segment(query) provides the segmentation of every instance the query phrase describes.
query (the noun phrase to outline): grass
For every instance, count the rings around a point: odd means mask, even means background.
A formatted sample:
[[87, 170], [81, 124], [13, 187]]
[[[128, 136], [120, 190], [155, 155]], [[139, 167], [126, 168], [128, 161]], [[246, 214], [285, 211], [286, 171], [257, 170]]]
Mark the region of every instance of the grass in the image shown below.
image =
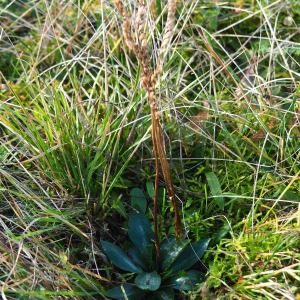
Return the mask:
[[[0, 283], [2, 299], [103, 299], [108, 288], [131, 279], [112, 267], [101, 250], [99, 240], [110, 240], [120, 244], [126, 239], [126, 219], [131, 209], [130, 192], [137, 187], [143, 190], [150, 218], [153, 211], [152, 188], [155, 178], [154, 154], [151, 139], [151, 116], [146, 92], [141, 84], [142, 70], [133, 52], [128, 49], [122, 30], [122, 20], [113, 2], [86, 0], [78, 2], [37, 0], [33, 1], [0, 1], [0, 221]], [[192, 241], [211, 236], [212, 242], [200, 266], [207, 273], [207, 281], [195, 292], [182, 292], [181, 296], [190, 299], [300, 299], [300, 276], [299, 235], [300, 222], [299, 203], [300, 198], [299, 163], [300, 136], [299, 123], [300, 68], [299, 64], [300, 46], [300, 5], [293, 0], [261, 1], [177, 1], [174, 34], [163, 54], [163, 69], [156, 81], [156, 95], [165, 148], [184, 226]], [[144, 28], [151, 67], [155, 68], [166, 19], [167, 2], [146, 2], [147, 24]], [[173, 209], [166, 196], [165, 181], [160, 179], [158, 226], [162, 236], [174, 232]], [[136, 8], [134, 2], [124, 1], [126, 10], [132, 14]]]

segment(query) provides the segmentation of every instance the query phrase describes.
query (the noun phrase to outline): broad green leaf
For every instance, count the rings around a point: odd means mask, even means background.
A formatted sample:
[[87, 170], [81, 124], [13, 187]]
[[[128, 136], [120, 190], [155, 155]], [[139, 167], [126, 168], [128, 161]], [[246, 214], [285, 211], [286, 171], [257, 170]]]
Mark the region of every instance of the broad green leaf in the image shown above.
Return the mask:
[[130, 215], [129, 219], [128, 228], [128, 232], [130, 239], [134, 245], [140, 249], [141, 253], [143, 253], [148, 245], [150, 244], [152, 239], [154, 238], [154, 234], [152, 230], [151, 225], [149, 221], [144, 214], [133, 211]]
[[172, 286], [173, 289], [189, 291], [194, 289], [195, 288], [197, 284], [204, 282], [206, 279], [205, 274], [199, 271], [195, 270], [188, 270], [190, 271], [182, 272], [184, 274], [179, 274], [173, 277], [169, 280], [168, 279], [167, 284]]
[[150, 270], [155, 270], [156, 268], [156, 254], [155, 247], [154, 243], [149, 243], [145, 249], [144, 249], [142, 254], [145, 262]]
[[155, 272], [147, 273], [145, 272], [138, 275], [137, 276], [135, 279], [134, 284], [135, 282], [136, 286], [143, 290], [154, 291], [155, 291], [159, 288], [161, 283], [161, 279], [160, 275], [157, 272], [153, 271]]
[[177, 256], [181, 253], [188, 244], [190, 242], [187, 240], [179, 240], [173, 239], [168, 242], [163, 244], [162, 245], [161, 249], [162, 267], [162, 271], [166, 271], [172, 263], [176, 260]]
[[121, 248], [109, 242], [104, 241], [100, 241], [102, 248], [105, 253], [109, 258], [114, 265], [121, 269], [125, 271], [136, 273], [143, 273], [142, 269], [135, 265], [133, 262]]
[[145, 213], [146, 211], [147, 204], [146, 202], [146, 198], [144, 193], [141, 189], [137, 188], [133, 188], [130, 193], [131, 199], [131, 206], [139, 210], [140, 212]]
[[140, 266], [145, 272], [148, 269], [147, 264], [142, 253], [141, 254], [140, 249], [133, 245], [127, 249], [127, 251], [130, 256], [136, 264], [136, 265]]
[[204, 254], [208, 246], [210, 239], [204, 239], [193, 243], [189, 245], [178, 255], [176, 259], [170, 267], [171, 273], [175, 274], [180, 271], [183, 271], [188, 269], [196, 263]]
[[116, 299], [124, 300], [126, 299], [131, 300], [135, 300], [146, 299], [144, 298], [147, 292], [147, 291], [142, 290], [135, 286], [136, 285], [125, 284], [124, 285], [115, 287], [107, 291], [107, 295], [109, 298]]
[[155, 191], [154, 186], [152, 181], [147, 181], [146, 184], [147, 194], [148, 192], [149, 197], [154, 198]]
[[164, 250], [169, 244], [174, 242], [175, 240], [176, 242], [176, 239], [174, 235], [170, 235], [172, 236], [167, 236], [167, 237], [163, 239], [160, 245], [161, 250]]
[[216, 203], [220, 209], [224, 210], [224, 199], [222, 193], [221, 187], [218, 179], [214, 172], [209, 172], [205, 174], [207, 179], [208, 184], [210, 188], [211, 192], [214, 197], [216, 201]]

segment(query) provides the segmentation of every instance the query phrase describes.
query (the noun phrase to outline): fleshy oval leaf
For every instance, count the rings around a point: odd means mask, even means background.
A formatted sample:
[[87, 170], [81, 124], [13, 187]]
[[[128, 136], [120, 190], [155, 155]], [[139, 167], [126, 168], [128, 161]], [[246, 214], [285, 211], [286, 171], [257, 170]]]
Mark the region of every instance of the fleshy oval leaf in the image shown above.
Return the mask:
[[136, 285], [138, 287], [143, 290], [152, 291], [156, 291], [160, 286], [161, 282], [161, 278], [159, 274], [155, 271], [150, 273], [146, 272], [140, 274], [136, 277], [134, 282]]
[[136, 285], [127, 284], [123, 284], [125, 285], [117, 286], [107, 291], [107, 296], [112, 299], [124, 300], [127, 299], [131, 300], [135, 300], [146, 299], [144, 298], [147, 292], [147, 291], [142, 290], [135, 286]]
[[105, 253], [109, 258], [114, 265], [121, 269], [125, 271], [136, 273], [138, 274], [143, 272], [144, 271], [133, 263], [133, 262], [125, 252], [119, 247], [118, 246], [106, 241], [100, 241], [102, 248]]
[[204, 239], [199, 241], [198, 241], [191, 244], [186, 247], [177, 257], [170, 267], [171, 273], [175, 274], [180, 271], [183, 271], [188, 269], [198, 261], [204, 254], [208, 246], [210, 239]]
[[174, 289], [185, 291], [190, 291], [195, 289], [196, 285], [205, 281], [206, 279], [205, 274], [199, 271], [195, 270], [190, 270], [188, 271], [182, 273], [184, 274], [179, 274], [171, 278], [167, 283], [167, 284], [172, 286], [173, 290]]
[[141, 253], [143, 253], [146, 248], [151, 242], [154, 237], [154, 234], [152, 230], [151, 225], [149, 221], [144, 214], [133, 211], [130, 215], [129, 220], [128, 227], [128, 231], [129, 237], [132, 242], [136, 247], [140, 249]]

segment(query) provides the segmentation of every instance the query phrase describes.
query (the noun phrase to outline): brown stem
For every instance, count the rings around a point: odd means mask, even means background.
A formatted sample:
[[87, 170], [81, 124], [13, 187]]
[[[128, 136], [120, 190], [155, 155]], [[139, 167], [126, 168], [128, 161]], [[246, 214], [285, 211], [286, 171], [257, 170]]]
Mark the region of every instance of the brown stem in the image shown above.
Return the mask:
[[156, 253], [156, 270], [159, 272], [161, 268], [161, 257], [159, 241], [158, 232], [157, 210], [158, 204], [158, 197], [159, 177], [159, 162], [157, 156], [155, 159], [155, 166], [156, 170], [155, 181], [154, 200], [154, 210], [153, 214], [154, 228], [154, 237]]
[[159, 167], [160, 166], [166, 185], [168, 195], [173, 207], [175, 216], [175, 233], [176, 237], [183, 236], [182, 226], [176, 202], [176, 198], [169, 165], [166, 154], [163, 142], [163, 132], [159, 120], [161, 115], [156, 104], [156, 92], [155, 94], [156, 78], [162, 73], [162, 64], [163, 56], [171, 40], [174, 28], [175, 12], [176, 8], [174, 0], [168, 0], [168, 14], [167, 21], [163, 36], [158, 59], [157, 66], [154, 72], [150, 66], [148, 50], [148, 43], [146, 35], [147, 30], [145, 14], [145, 6], [143, 0], [138, 0], [138, 7], [134, 23], [127, 15], [122, 0], [115, 0], [115, 3], [123, 19], [123, 32], [127, 45], [135, 54], [141, 67], [141, 82], [148, 95], [148, 99], [151, 111], [152, 127], [152, 139], [154, 152], [156, 173], [155, 182], [154, 209], [154, 218], [155, 244], [157, 256], [157, 263], [159, 266], [160, 260], [160, 255], [158, 235], [157, 214]]

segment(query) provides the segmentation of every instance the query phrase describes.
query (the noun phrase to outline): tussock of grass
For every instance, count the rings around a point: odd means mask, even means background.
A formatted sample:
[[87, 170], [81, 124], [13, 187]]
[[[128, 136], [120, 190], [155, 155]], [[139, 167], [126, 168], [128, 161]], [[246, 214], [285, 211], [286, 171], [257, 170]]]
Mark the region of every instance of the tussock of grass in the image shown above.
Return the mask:
[[[151, 112], [141, 85], [145, 71], [137, 56], [127, 47], [122, 28], [123, 21], [112, 1], [51, 1], [32, 1], [2, 1], [0, 5], [0, 208], [0, 286], [3, 299], [98, 299], [105, 298], [105, 289], [125, 278], [109, 265], [98, 244], [101, 238], [122, 241], [126, 235], [119, 228], [126, 228], [126, 210], [130, 210], [128, 199], [130, 190], [135, 187], [146, 189], [146, 182], [155, 180], [154, 155], [151, 140]], [[248, 299], [299, 299], [299, 235], [300, 163], [299, 96], [300, 92], [299, 39], [300, 9], [298, 2], [291, 1], [232, 1], [226, 2], [198, 1], [177, 1], [173, 37], [163, 42], [168, 7], [166, 2], [145, 2], [143, 24], [143, 48], [150, 68], [161, 67], [150, 87], [154, 91], [160, 116], [159, 123], [176, 193], [181, 201], [181, 214], [190, 238], [197, 239], [212, 236], [214, 241], [203, 262], [207, 268], [208, 280], [197, 292], [185, 296], [191, 300], [201, 293], [203, 298]], [[159, 210], [158, 223], [166, 234], [174, 231], [170, 204], [163, 198], [164, 211]], [[123, 1], [127, 12], [135, 15], [135, 3]], [[217, 188], [207, 182], [207, 174], [212, 172]], [[154, 209], [149, 198], [149, 210]]]

